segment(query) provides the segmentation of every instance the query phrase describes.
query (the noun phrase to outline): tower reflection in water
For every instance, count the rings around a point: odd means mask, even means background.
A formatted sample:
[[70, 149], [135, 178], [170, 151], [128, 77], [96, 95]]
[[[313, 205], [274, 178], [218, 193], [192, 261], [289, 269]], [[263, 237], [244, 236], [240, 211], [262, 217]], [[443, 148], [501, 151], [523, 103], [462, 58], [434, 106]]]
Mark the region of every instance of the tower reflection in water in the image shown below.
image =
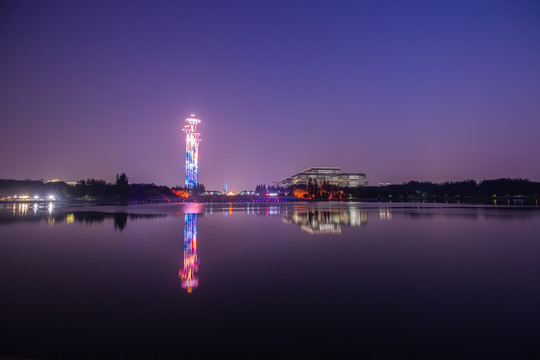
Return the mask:
[[179, 272], [179, 277], [182, 283], [182, 288], [187, 289], [187, 293], [191, 293], [193, 288], [198, 288], [198, 279], [195, 274], [198, 270], [199, 260], [197, 256], [197, 220], [198, 214], [194, 213], [184, 214], [184, 248], [183, 267]]

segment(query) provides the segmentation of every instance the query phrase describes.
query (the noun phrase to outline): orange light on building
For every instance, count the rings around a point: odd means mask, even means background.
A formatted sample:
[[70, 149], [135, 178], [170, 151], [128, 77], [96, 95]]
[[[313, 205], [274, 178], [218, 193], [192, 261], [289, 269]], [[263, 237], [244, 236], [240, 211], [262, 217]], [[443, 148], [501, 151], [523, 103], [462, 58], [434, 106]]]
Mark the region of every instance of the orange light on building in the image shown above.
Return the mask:
[[174, 194], [182, 198], [186, 198], [189, 197], [189, 192], [187, 190], [183, 189], [179, 189], [177, 190], [172, 190]]
[[298, 188], [293, 190], [293, 196], [297, 197], [295, 198], [303, 199], [309, 197], [309, 195], [306, 190]]

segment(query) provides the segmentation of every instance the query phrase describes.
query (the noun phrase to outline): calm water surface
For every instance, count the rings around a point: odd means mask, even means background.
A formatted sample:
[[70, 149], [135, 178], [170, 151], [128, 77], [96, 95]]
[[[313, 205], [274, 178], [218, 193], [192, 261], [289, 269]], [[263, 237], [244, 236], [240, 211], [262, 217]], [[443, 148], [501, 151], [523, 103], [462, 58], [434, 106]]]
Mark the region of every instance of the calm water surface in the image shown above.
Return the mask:
[[178, 357], [209, 353], [252, 353], [256, 355], [327, 353], [348, 353], [369, 357], [406, 356], [448, 358], [512, 357], [536, 358], [540, 357], [540, 211], [536, 208], [418, 206], [413, 204], [379, 207], [374, 204], [333, 203], [296, 203], [282, 205], [256, 204], [172, 205], [78, 208], [2, 205], [0, 212], [0, 323], [2, 328], [0, 355], [33, 358]]

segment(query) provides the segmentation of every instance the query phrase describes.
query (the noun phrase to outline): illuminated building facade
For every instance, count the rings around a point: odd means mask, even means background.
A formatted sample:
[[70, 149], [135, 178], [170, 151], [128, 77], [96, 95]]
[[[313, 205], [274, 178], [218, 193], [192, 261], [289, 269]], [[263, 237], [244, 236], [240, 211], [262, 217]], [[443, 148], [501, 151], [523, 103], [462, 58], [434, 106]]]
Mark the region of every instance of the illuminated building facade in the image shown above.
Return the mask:
[[366, 186], [366, 173], [341, 173], [339, 167], [311, 167], [281, 181], [282, 185], [286, 186], [297, 185], [307, 185], [310, 179], [320, 184], [324, 182], [341, 187], [357, 187]]
[[199, 140], [200, 133], [197, 132], [197, 126], [202, 120], [197, 119], [193, 113], [187, 118], [185, 120], [186, 124], [182, 130], [186, 133], [186, 152], [185, 175], [185, 184], [186, 188], [191, 189], [196, 188], [198, 183], [198, 154]]
[[191, 293], [193, 288], [198, 288], [198, 279], [195, 275], [198, 270], [199, 262], [197, 255], [197, 220], [198, 214], [194, 213], [186, 213], [184, 216], [184, 244], [183, 267], [179, 272], [179, 277], [181, 280], [182, 288], [186, 289], [188, 293]]

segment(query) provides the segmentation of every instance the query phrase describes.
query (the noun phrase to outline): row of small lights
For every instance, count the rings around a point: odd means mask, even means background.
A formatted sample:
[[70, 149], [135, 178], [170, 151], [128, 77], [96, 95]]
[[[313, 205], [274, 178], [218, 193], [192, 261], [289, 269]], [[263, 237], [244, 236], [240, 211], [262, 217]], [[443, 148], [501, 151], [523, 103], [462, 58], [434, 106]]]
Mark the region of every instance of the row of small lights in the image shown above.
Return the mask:
[[[14, 198], [21, 199], [30, 199], [30, 196], [26, 195], [23, 195], [19, 197], [16, 195], [15, 194]], [[36, 194], [33, 198], [34, 200], [38, 200], [40, 199], [44, 200], [44, 198], [41, 198], [37, 195]], [[52, 195], [50, 195], [46, 198], [49, 200], [55, 200], [55, 197]]]

